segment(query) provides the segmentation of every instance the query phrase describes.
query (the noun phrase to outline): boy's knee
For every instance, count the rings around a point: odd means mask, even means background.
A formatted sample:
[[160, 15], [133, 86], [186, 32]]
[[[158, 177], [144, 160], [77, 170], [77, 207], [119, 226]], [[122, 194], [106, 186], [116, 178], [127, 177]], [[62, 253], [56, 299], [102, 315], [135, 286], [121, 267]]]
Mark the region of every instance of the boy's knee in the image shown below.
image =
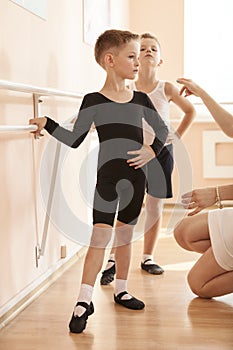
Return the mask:
[[111, 237], [107, 236], [108, 235], [104, 236], [96, 235], [91, 238], [90, 246], [96, 248], [106, 248], [108, 244], [110, 241]]
[[112, 234], [112, 230], [107, 228], [102, 229], [104, 228], [98, 229], [100, 228], [95, 228], [92, 234], [90, 245], [91, 247], [98, 248], [106, 248], [111, 239]]
[[122, 237], [118, 237], [116, 240], [116, 246], [122, 246], [130, 244], [132, 240], [132, 237], [130, 236], [131, 237], [127, 236], [120, 236]]
[[163, 206], [163, 201], [162, 199], [154, 198], [148, 195], [145, 203], [145, 207], [147, 215], [153, 216], [153, 217], [158, 219], [162, 214]]
[[115, 238], [116, 246], [123, 246], [131, 243], [132, 242], [133, 234], [132, 228], [127, 229], [123, 231], [115, 231]]

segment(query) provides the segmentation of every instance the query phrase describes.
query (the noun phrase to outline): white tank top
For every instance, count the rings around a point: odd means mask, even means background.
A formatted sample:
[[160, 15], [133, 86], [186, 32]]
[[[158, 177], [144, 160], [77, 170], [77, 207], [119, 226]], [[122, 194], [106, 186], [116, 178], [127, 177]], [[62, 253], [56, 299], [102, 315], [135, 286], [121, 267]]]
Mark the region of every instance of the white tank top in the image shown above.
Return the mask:
[[[165, 81], [158, 81], [158, 83], [154, 90], [147, 94], [150, 98], [159, 114], [164, 121], [170, 132], [170, 106], [165, 93]], [[154, 137], [154, 134], [152, 128], [145, 122], [147, 121], [143, 121], [144, 137], [145, 143], [150, 144]], [[134, 82], [133, 82], [129, 85], [132, 90], [137, 90], [136, 86]]]

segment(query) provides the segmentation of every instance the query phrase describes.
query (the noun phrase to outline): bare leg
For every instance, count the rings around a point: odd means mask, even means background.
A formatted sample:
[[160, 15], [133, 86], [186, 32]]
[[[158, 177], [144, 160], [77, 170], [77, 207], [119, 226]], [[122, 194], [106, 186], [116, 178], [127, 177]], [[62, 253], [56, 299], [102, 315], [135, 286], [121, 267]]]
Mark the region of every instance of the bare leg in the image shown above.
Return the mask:
[[84, 264], [82, 280], [82, 284], [86, 284], [94, 286], [96, 279], [97, 275], [101, 269], [103, 262], [105, 252], [105, 248], [110, 240], [112, 232], [112, 227], [108, 225], [104, 224], [96, 224], [94, 226], [90, 245], [87, 252]]
[[113, 247], [111, 248], [110, 255], [115, 254], [116, 249], [115, 248], [115, 243], [113, 243]]
[[101, 279], [100, 280], [100, 284], [103, 285], [107, 285], [111, 283], [114, 279], [115, 271], [116, 271], [115, 266], [115, 255], [116, 247], [115, 249], [116, 243], [116, 237], [114, 233], [114, 242], [111, 249], [110, 254], [109, 254], [107, 263], [102, 273]]
[[131, 244], [134, 226], [125, 224], [119, 221], [117, 221], [115, 229], [115, 240], [116, 248], [115, 252], [116, 266], [116, 278], [114, 292], [114, 299], [116, 303], [121, 305], [127, 308], [135, 310], [140, 310], [144, 308], [145, 304], [140, 300], [134, 297], [127, 292], [127, 283], [131, 257]]
[[145, 226], [144, 243], [144, 247], [143, 254], [153, 255], [154, 250], [157, 242], [160, 229], [161, 228], [162, 218], [163, 201], [162, 199], [153, 197], [147, 194], [146, 199], [145, 207], [146, 213]]
[[174, 231], [174, 236], [178, 244], [182, 247], [187, 250], [194, 251], [199, 253], [203, 253], [211, 246], [210, 241], [208, 225], [208, 213], [203, 213], [192, 217], [187, 217], [182, 220], [176, 227]]
[[207, 212], [202, 214], [199, 214], [193, 217], [188, 217], [182, 220], [174, 230], [174, 236], [178, 243], [185, 249], [198, 252], [203, 254], [190, 271], [188, 275], [188, 282], [191, 289], [198, 296], [205, 298], [209, 298], [224, 295], [233, 292], [233, 271], [227, 271], [219, 266], [214, 256], [210, 241], [208, 225], [208, 216]]
[[97, 275], [101, 268], [103, 263], [105, 248], [111, 238], [112, 230], [111, 225], [101, 224], [94, 225], [90, 245], [88, 250], [86, 256], [83, 269], [82, 282], [80, 287], [79, 294], [77, 301], [71, 320], [69, 324], [70, 331], [73, 333], [81, 333], [85, 329], [88, 317], [94, 312], [94, 307], [92, 302], [92, 298], [93, 290]]
[[131, 243], [133, 232], [133, 230], [134, 226], [125, 224], [118, 221], [117, 221], [115, 229], [115, 239], [116, 247], [115, 251], [116, 267], [116, 278], [119, 279], [127, 280], [130, 263], [131, 255]]
[[165, 271], [160, 266], [156, 264], [153, 258], [153, 255], [156, 244], [157, 243], [162, 221], [163, 199], [153, 197], [147, 194], [146, 199], [145, 207], [146, 215], [145, 219], [144, 236], [144, 248], [142, 257], [141, 268], [149, 273], [157, 275], [161, 274]]
[[225, 295], [233, 292], [233, 271], [227, 271], [220, 267], [217, 262], [214, 256], [212, 248], [210, 246], [206, 251], [196, 263], [190, 271], [188, 277], [188, 282], [191, 289], [194, 293], [200, 297], [205, 298], [210, 298]]

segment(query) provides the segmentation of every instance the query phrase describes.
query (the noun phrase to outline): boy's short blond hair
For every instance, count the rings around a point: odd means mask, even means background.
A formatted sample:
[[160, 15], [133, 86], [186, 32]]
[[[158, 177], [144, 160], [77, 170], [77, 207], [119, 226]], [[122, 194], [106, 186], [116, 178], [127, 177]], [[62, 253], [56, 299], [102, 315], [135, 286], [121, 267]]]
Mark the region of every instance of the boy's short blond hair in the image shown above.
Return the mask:
[[139, 35], [128, 31], [119, 30], [111, 29], [112, 30], [107, 30], [99, 36], [96, 42], [94, 51], [96, 62], [102, 66], [103, 66], [103, 59], [104, 55], [108, 50], [112, 48], [116, 48], [118, 49], [125, 44], [129, 43], [132, 40], [139, 40]]
[[150, 33], [144, 33], [140, 35], [140, 39], [151, 39], [155, 40], [161, 50], [161, 46], [159, 40], [158, 41], [157, 37]]

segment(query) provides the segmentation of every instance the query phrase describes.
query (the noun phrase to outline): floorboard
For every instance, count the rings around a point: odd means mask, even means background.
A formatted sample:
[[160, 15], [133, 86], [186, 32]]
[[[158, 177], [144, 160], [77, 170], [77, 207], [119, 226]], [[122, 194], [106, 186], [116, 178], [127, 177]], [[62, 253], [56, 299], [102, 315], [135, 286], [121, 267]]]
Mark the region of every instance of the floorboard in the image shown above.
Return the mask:
[[199, 256], [195, 253], [187, 252], [178, 246], [172, 236], [161, 235], [157, 249], [157, 260], [165, 269], [164, 275], [160, 276], [150, 275], [140, 269], [140, 261], [142, 246], [142, 240], [136, 241], [133, 246], [133, 255], [128, 286], [128, 290], [144, 301], [147, 307], [141, 311], [131, 311], [113, 303], [113, 285], [105, 286], [100, 286], [98, 277], [94, 297], [95, 313], [89, 318], [86, 330], [81, 335], [70, 334], [68, 330], [68, 324], [74, 304], [82, 272], [82, 258], [67, 271], [51, 286], [4, 328], [0, 331], [0, 350], [7, 350], [97, 350], [155, 350], [184, 349], [193, 350], [233, 350], [233, 294], [211, 300], [204, 300], [195, 297], [188, 287], [186, 280], [187, 272]]

